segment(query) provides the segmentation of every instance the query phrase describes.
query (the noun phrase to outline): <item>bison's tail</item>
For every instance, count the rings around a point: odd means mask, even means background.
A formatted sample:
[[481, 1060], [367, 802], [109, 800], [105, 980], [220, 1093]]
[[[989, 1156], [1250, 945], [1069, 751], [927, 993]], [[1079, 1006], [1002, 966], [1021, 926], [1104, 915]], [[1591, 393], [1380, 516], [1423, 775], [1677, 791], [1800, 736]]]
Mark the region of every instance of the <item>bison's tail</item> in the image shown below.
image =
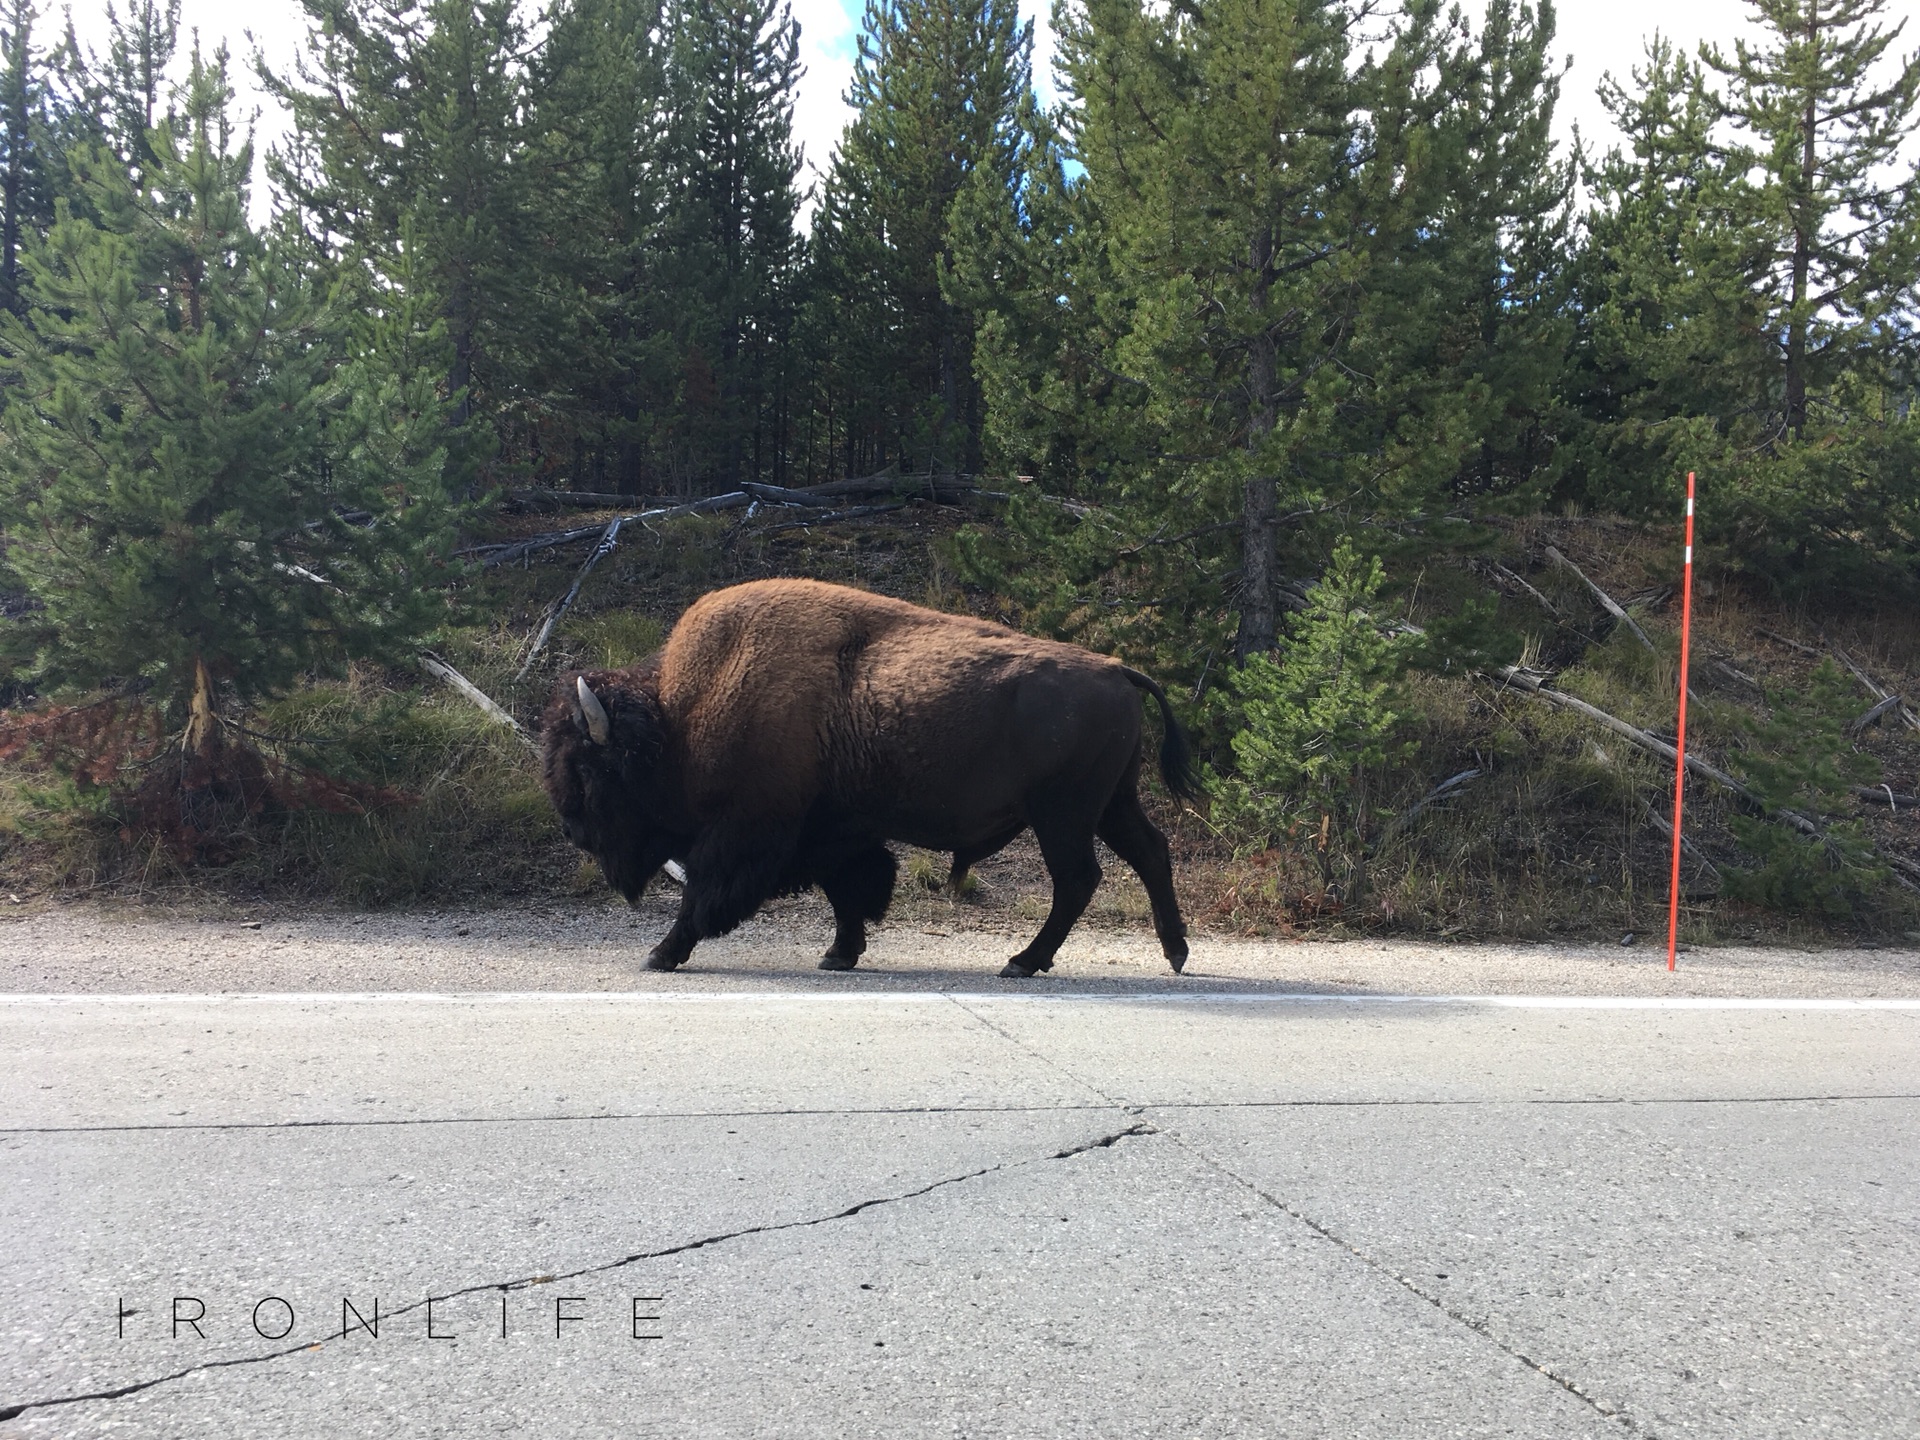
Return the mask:
[[1164, 736], [1160, 752], [1161, 773], [1170, 790], [1179, 797], [1197, 803], [1200, 799], [1198, 783], [1194, 774], [1192, 756], [1188, 740], [1173, 711], [1166, 692], [1158, 683], [1144, 673], [1122, 665], [1122, 672], [1134, 686], [1150, 694], [1157, 700], [1163, 720]]

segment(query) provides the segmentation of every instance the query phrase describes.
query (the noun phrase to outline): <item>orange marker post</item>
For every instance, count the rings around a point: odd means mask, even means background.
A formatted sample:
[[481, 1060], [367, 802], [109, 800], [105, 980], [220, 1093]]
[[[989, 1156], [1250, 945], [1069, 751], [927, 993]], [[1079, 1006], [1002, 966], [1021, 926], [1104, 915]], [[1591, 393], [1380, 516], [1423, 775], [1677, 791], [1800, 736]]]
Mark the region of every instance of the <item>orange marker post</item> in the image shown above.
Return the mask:
[[1681, 839], [1686, 765], [1686, 714], [1690, 653], [1691, 598], [1693, 571], [1693, 540], [1695, 501], [1695, 473], [1688, 472], [1683, 565], [1683, 606], [1679, 682], [1677, 734], [1669, 924], [1668, 969], [1674, 971], [1677, 948], [1677, 926], [1681, 879]]

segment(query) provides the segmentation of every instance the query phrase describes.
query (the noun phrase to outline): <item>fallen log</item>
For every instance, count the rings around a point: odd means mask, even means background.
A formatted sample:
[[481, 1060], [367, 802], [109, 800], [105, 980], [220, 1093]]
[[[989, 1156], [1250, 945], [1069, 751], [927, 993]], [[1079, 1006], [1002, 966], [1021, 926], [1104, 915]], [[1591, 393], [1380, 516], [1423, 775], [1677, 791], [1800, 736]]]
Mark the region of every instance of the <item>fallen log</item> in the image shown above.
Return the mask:
[[[1721, 878], [1721, 871], [1682, 831], [1680, 838], [1680, 846], [1684, 855], [1696, 861], [1717, 883]], [[1641, 799], [1646, 818], [1670, 841], [1674, 835], [1672, 823], [1658, 813], [1653, 804]]]
[[835, 502], [834, 498], [803, 489], [799, 490], [755, 482], [746, 482], [740, 487], [757, 499], [776, 504], [814, 508], [831, 508]]
[[1564, 619], [1563, 612], [1546, 596], [1522, 577], [1499, 562], [1489, 562], [1491, 569], [1498, 575], [1521, 589], [1539, 603], [1555, 620]]
[[1881, 699], [1849, 725], [1849, 734], [1859, 736], [1878, 722], [1890, 711], [1902, 703], [1902, 697], [1896, 694]]
[[[1677, 749], [1658, 737], [1616, 717], [1579, 698], [1545, 685], [1542, 680], [1513, 665], [1492, 673], [1504, 683], [1537, 696], [1549, 704], [1581, 714], [1646, 750], [1670, 761], [1677, 761]], [[1686, 761], [1689, 770], [1734, 792], [1756, 808], [1766, 811], [1765, 803], [1743, 783], [1690, 753]], [[1804, 833], [1818, 835], [1820, 830], [1810, 819], [1790, 810], [1774, 811]]]
[[1756, 633], [1787, 647], [1808, 655], [1817, 657], [1822, 653], [1815, 647], [1763, 627], [1756, 627]]
[[[1538, 678], [1510, 665], [1493, 674], [1502, 682], [1537, 697], [1554, 706], [1579, 713], [1646, 750], [1673, 762], [1678, 758], [1675, 746], [1578, 698], [1547, 686]], [[1688, 770], [1714, 782], [1738, 796], [1747, 806], [1763, 816], [1780, 819], [1795, 829], [1826, 844], [1826, 832], [1810, 817], [1785, 807], [1772, 807], [1737, 779], [1691, 754], [1685, 758]], [[1919, 894], [1920, 886], [1906, 879], [1895, 870], [1890, 872], [1897, 883]], [[1855, 787], [1856, 796], [1878, 800], [1880, 796], [1866, 787]]]

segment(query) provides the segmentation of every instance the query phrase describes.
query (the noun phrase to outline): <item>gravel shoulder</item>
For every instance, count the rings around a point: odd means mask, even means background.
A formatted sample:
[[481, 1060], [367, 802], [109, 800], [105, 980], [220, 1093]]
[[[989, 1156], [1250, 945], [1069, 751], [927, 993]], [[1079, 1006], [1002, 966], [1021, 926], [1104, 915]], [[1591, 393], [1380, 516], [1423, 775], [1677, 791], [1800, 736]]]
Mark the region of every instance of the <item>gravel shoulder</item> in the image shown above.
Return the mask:
[[664, 976], [640, 968], [646, 950], [668, 924], [672, 899], [661, 894], [635, 912], [605, 901], [545, 902], [518, 909], [155, 917], [137, 910], [83, 904], [0, 915], [0, 993], [135, 993], [623, 991], [681, 992], [979, 990], [1034, 994], [1300, 992], [1447, 995], [1472, 994], [1920, 998], [1920, 948], [1804, 950], [1736, 947], [1683, 950], [1676, 974], [1665, 971], [1663, 937], [1642, 936], [1637, 944], [1439, 943], [1401, 940], [1265, 941], [1197, 936], [1185, 976], [1172, 976], [1147, 928], [1076, 928], [1051, 974], [1026, 982], [1002, 981], [995, 973], [1032, 925], [979, 924], [959, 906], [950, 918], [900, 918], [877, 929], [858, 971], [824, 974], [815, 964], [831, 933], [830, 915], [816, 898], [782, 902], [724, 939], [704, 943], [684, 970]]

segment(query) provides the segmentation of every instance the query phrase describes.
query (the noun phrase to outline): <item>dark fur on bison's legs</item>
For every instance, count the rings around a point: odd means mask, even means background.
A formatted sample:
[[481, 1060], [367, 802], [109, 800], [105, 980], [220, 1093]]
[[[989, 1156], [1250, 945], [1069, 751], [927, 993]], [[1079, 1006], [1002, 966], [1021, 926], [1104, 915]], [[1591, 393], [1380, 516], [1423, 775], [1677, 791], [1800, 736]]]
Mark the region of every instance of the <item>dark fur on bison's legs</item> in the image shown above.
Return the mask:
[[836, 925], [835, 939], [820, 963], [821, 970], [851, 970], [866, 949], [865, 923], [882, 921], [890, 905], [897, 877], [897, 860], [882, 844], [854, 852], [818, 883], [834, 909]]
[[687, 879], [674, 925], [648, 956], [648, 969], [671, 970], [684, 963], [699, 940], [725, 935], [755, 912], [763, 902], [780, 891], [782, 875], [788, 866], [796, 838], [792, 831], [762, 825], [750, 831], [747, 826], [717, 826], [700, 837], [686, 860]]
[[999, 974], [1004, 978], [1030, 978], [1035, 972], [1052, 969], [1053, 958], [1090, 901], [1103, 875], [1093, 845], [1093, 823], [1070, 804], [1041, 802], [1031, 805], [1032, 827], [1053, 881], [1053, 904], [1047, 919], [1029, 946], [1011, 959]]
[[1155, 928], [1165, 955], [1176, 975], [1182, 972], [1189, 952], [1186, 940], [1187, 928], [1179, 910], [1173, 884], [1170, 849], [1167, 840], [1143, 811], [1131, 780], [1116, 792], [1100, 822], [1097, 834], [1141, 879], [1150, 899]]

